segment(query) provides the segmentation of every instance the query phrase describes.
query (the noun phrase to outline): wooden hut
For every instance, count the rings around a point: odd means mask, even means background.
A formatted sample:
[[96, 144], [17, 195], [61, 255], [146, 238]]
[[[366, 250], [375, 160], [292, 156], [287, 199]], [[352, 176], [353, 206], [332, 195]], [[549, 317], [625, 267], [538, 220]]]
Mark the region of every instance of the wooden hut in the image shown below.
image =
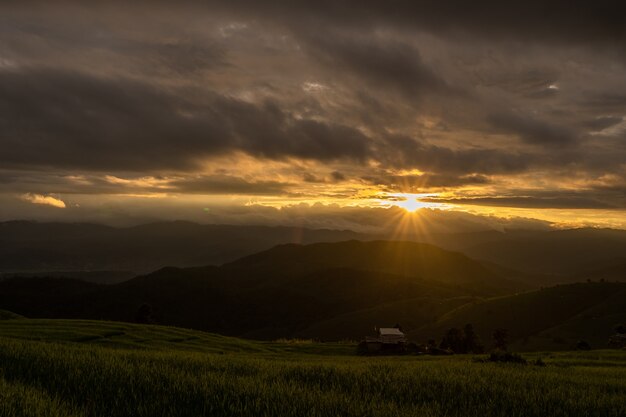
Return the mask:
[[377, 336], [373, 337], [366, 337], [365, 341], [369, 352], [378, 352], [382, 350], [400, 350], [404, 349], [407, 339], [405, 335], [400, 328], [396, 327], [390, 328], [377, 328]]

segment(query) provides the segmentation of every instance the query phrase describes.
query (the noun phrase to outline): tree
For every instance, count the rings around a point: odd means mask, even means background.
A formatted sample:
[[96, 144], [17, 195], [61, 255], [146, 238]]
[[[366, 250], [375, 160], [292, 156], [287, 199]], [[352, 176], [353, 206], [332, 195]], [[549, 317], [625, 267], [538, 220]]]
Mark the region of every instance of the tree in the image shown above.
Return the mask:
[[467, 353], [482, 353], [484, 349], [481, 342], [479, 336], [475, 332], [471, 324], [466, 324], [463, 331], [464, 335], [464, 351]]
[[462, 331], [456, 328], [452, 328], [447, 331], [442, 340], [440, 344], [440, 349], [449, 349], [456, 353], [466, 353], [464, 350], [464, 339]]
[[154, 323], [153, 312], [152, 307], [148, 304], [142, 304], [138, 309], [135, 315], [135, 322], [143, 324], [150, 324]]
[[615, 332], [618, 334], [626, 334], [626, 325], [622, 324], [619, 325], [615, 327]]
[[508, 347], [508, 333], [506, 329], [499, 328], [494, 331], [493, 336], [494, 342], [494, 346], [497, 350], [498, 349], [506, 351]]
[[466, 324], [462, 330], [456, 328], [452, 328], [447, 331], [442, 340], [440, 346], [441, 349], [449, 349], [456, 353], [483, 353], [483, 347], [478, 336], [475, 332], [471, 324]]
[[581, 340], [577, 342], [576, 347], [577, 350], [591, 350], [591, 347], [589, 343], [583, 340]]

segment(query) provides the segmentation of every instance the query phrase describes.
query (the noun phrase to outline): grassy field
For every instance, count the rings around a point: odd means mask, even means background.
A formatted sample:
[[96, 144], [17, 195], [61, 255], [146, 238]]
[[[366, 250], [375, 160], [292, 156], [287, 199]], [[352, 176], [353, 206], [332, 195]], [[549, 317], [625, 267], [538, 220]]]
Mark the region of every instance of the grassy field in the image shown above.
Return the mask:
[[318, 344], [305, 341], [255, 342], [175, 328], [89, 321], [11, 319], [0, 321], [0, 416], [386, 416], [626, 416], [626, 351], [561, 352], [525, 355], [529, 359], [542, 358], [547, 366], [480, 363], [471, 355], [444, 357], [360, 357], [352, 355], [354, 346], [338, 344]]

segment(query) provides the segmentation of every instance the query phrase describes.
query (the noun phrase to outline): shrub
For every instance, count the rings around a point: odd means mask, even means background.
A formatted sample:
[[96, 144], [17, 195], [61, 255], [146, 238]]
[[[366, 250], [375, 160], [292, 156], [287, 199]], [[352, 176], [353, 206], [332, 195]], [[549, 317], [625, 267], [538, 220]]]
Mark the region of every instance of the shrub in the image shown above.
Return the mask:
[[495, 349], [498, 350], [506, 351], [508, 347], [508, 331], [505, 329], [499, 328], [501, 329], [496, 329], [493, 334], [494, 344]]
[[367, 345], [368, 344], [364, 341], [361, 341], [357, 346], [356, 351], [357, 355], [367, 355], [369, 352]]
[[416, 343], [410, 342], [412, 343], [408, 343], [406, 347], [406, 351], [409, 353], [422, 353], [426, 351], [426, 347], [421, 345], [417, 345]]
[[520, 354], [506, 351], [497, 349], [492, 351], [489, 355], [483, 362], [511, 363], [523, 364], [527, 364], [527, 362]]
[[432, 355], [440, 356], [441, 355], [451, 355], [455, 353], [452, 350], [448, 349], [444, 349], [435, 347], [429, 347], [426, 353]]

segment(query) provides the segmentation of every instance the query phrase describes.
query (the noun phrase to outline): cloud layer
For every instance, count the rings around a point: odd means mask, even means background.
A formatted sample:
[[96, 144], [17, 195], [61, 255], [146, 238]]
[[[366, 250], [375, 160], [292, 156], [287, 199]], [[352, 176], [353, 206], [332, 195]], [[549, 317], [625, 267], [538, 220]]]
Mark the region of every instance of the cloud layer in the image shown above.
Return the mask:
[[626, 20], [614, 2], [470, 2], [398, 1], [391, 5], [375, 1], [274, 1], [260, 2], [237, 0], [229, 2], [96, 2], [88, 7], [80, 2], [31, 2], [0, 4], [0, 193], [7, 197], [6, 217], [17, 217], [24, 199], [50, 202], [61, 196], [145, 196], [185, 199], [205, 195], [209, 206], [224, 196], [277, 205], [323, 202], [349, 206], [380, 193], [418, 193], [431, 195], [428, 201], [464, 206], [624, 211], [626, 207]]

